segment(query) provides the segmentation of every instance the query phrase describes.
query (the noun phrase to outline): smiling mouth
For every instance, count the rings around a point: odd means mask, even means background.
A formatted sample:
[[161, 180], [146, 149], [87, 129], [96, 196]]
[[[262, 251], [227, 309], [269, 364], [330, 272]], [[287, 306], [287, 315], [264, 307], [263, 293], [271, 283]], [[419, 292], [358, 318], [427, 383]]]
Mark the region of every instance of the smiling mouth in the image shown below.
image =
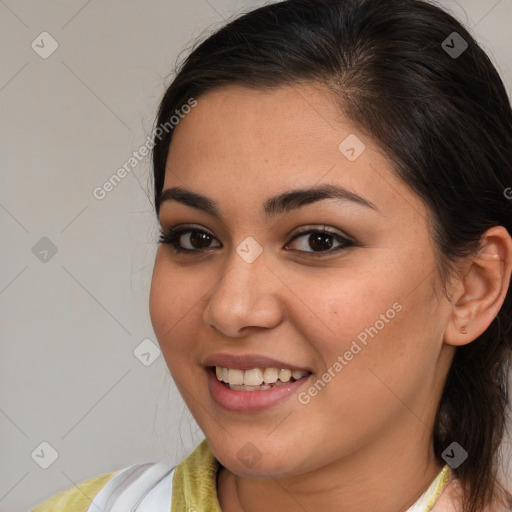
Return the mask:
[[215, 373], [217, 380], [232, 390], [241, 391], [260, 391], [289, 384], [307, 377], [312, 373], [308, 371], [294, 370], [283, 368], [272, 367], [268, 368], [253, 368], [246, 370], [216, 366], [211, 367], [211, 370]]

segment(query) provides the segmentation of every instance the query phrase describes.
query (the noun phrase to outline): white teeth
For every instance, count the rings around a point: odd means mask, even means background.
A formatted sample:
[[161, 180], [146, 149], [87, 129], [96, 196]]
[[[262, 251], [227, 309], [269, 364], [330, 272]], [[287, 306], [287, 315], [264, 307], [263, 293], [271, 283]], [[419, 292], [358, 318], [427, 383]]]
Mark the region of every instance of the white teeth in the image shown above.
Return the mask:
[[283, 382], [288, 382], [290, 379], [292, 375], [292, 372], [288, 369], [281, 369], [279, 373], [279, 380], [281, 380]]
[[255, 368], [245, 371], [243, 378], [243, 384], [251, 386], [260, 386], [263, 381], [263, 371], [259, 368]]
[[242, 370], [236, 369], [229, 369], [228, 374], [227, 382], [231, 384], [238, 385], [244, 384], [244, 373]]
[[252, 391], [269, 389], [270, 387], [283, 385], [289, 382], [291, 378], [298, 380], [305, 376], [310, 372], [297, 370], [292, 371], [288, 369], [279, 369], [275, 367], [265, 368], [254, 368], [247, 370], [228, 368], [216, 366], [215, 371], [218, 380], [227, 383], [231, 389], [247, 391]]
[[263, 378], [264, 382], [269, 384], [271, 383], [275, 383], [278, 379], [278, 369], [276, 368], [266, 368], [263, 374]]

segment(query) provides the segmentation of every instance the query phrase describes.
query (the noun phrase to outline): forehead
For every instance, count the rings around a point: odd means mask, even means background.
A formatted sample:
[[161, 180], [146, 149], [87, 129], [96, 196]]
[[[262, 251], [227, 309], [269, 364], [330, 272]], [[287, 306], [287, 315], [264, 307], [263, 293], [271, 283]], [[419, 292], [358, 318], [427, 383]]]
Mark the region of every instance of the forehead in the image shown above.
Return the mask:
[[377, 145], [352, 122], [343, 116], [328, 90], [311, 84], [300, 84], [263, 91], [232, 85], [216, 89], [197, 98], [197, 105], [175, 128], [168, 158], [164, 188], [179, 186], [216, 198], [219, 203], [235, 201], [243, 195], [245, 206], [253, 200], [260, 209], [264, 199], [286, 190], [311, 187], [324, 183], [338, 184], [363, 196], [381, 208], [400, 208], [400, 201], [419, 202], [419, 198], [392, 172], [393, 163]]
[[336, 121], [339, 117], [336, 106], [326, 90], [308, 84], [280, 87], [265, 91], [255, 90], [240, 86], [231, 85], [213, 90], [198, 98], [198, 104], [176, 128], [170, 150], [170, 156], [178, 150], [180, 158], [207, 160], [211, 158], [256, 169], [264, 167], [271, 162], [274, 168], [281, 165], [299, 167], [305, 153], [313, 155], [322, 162], [339, 157], [338, 147], [343, 130]]

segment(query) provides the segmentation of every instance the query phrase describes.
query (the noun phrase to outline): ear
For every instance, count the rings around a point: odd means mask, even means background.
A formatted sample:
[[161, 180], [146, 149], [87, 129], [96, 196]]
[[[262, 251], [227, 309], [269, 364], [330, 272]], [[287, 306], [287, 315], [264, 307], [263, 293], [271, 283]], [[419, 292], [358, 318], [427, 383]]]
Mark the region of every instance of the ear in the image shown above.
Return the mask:
[[510, 283], [512, 268], [512, 240], [507, 230], [502, 226], [494, 226], [485, 232], [481, 239], [480, 246], [475, 256], [471, 256], [470, 260], [465, 268], [464, 277], [456, 280], [452, 286], [456, 290], [452, 296], [452, 306], [451, 317], [444, 334], [444, 342], [449, 345], [458, 346], [467, 344], [474, 340], [486, 330], [498, 313], [505, 299]]

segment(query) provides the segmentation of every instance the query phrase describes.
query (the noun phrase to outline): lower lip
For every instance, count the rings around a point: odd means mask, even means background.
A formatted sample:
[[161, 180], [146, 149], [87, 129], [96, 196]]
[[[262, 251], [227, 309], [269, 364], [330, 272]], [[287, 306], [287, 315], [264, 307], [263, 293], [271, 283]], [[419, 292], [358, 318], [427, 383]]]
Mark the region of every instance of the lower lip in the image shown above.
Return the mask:
[[292, 395], [312, 377], [312, 374], [309, 375], [289, 384], [274, 386], [268, 389], [259, 391], [240, 391], [231, 389], [217, 379], [214, 369], [208, 367], [208, 386], [212, 397], [218, 404], [229, 411], [248, 412], [262, 410], [270, 407], [281, 402]]

